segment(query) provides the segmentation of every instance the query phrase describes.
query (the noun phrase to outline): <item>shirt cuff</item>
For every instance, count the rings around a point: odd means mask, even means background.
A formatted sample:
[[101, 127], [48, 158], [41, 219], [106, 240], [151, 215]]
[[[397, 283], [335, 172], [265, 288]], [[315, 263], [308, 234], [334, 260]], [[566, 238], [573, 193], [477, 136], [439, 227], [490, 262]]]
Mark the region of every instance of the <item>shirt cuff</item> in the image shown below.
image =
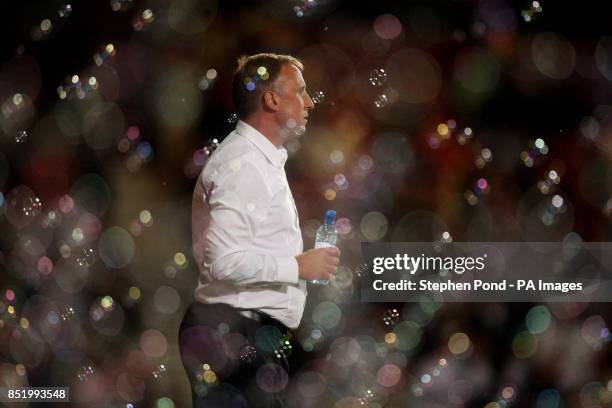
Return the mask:
[[297, 261], [295, 257], [284, 257], [280, 258], [277, 258], [278, 264], [277, 275], [275, 281], [281, 282], [294, 285], [297, 285], [298, 282], [299, 270]]

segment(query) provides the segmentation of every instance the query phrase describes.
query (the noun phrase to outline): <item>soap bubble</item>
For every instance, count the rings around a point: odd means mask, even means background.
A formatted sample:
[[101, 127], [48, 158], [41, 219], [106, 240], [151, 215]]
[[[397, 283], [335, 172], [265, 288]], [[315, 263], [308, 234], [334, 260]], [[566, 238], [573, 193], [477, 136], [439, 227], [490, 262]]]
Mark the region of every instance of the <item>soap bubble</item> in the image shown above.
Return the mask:
[[28, 134], [27, 131], [23, 130], [20, 130], [16, 133], [15, 138], [15, 143], [20, 144], [22, 144], [26, 142], [28, 138]]
[[88, 268], [94, 264], [96, 259], [96, 255], [94, 249], [92, 248], [84, 248], [86, 249], [82, 249], [78, 257], [77, 258], [77, 265], [81, 268]]
[[313, 94], [312, 99], [313, 103], [316, 105], [318, 105], [324, 102], [325, 96], [324, 92], [322, 91], [317, 91]]
[[368, 272], [369, 269], [367, 264], [366, 263], [362, 263], [357, 266], [355, 270], [355, 274], [358, 278], [362, 278], [365, 277]]
[[383, 317], [383, 321], [386, 326], [391, 327], [398, 323], [398, 322], [400, 318], [400, 314], [398, 310], [396, 309], [389, 309], [384, 312]]
[[204, 150], [207, 155], [209, 156], [218, 148], [219, 144], [219, 143], [218, 139], [214, 138], [214, 139], [208, 141], [205, 146]]
[[58, 12], [60, 18], [64, 18], [70, 16], [70, 15], [72, 12], [72, 6], [69, 4], [63, 4], [60, 8]]
[[375, 107], [380, 109], [385, 107], [389, 101], [389, 99], [387, 95], [383, 93], [376, 96], [373, 103]]
[[77, 379], [81, 382], [88, 382], [90, 378], [90, 377], [94, 375], [95, 371], [94, 367], [90, 365], [86, 365], [81, 367], [77, 374]]
[[531, 1], [529, 4], [529, 8], [521, 11], [521, 17], [522, 15], [524, 21], [527, 22], [533, 22], [542, 11], [543, 10], [540, 2], [538, 1]]
[[239, 356], [240, 360], [245, 363], [251, 363], [255, 361], [257, 356], [257, 352], [254, 346], [247, 344], [242, 347], [240, 351]]
[[153, 377], [156, 379], [160, 379], [165, 376], [165, 374], [167, 371], [167, 369], [165, 365], [163, 364], [161, 364], [155, 368], [152, 373]]
[[387, 75], [384, 69], [382, 68], [378, 68], [380, 69], [375, 69], [370, 73], [369, 80], [370, 84], [373, 86], [379, 87], [383, 85], [387, 80]]
[[40, 200], [30, 188], [24, 185], [19, 185], [10, 191], [6, 198], [6, 204], [7, 208], [6, 216], [9, 222], [16, 228], [22, 228], [27, 226], [32, 223], [35, 218], [40, 214], [42, 205]]

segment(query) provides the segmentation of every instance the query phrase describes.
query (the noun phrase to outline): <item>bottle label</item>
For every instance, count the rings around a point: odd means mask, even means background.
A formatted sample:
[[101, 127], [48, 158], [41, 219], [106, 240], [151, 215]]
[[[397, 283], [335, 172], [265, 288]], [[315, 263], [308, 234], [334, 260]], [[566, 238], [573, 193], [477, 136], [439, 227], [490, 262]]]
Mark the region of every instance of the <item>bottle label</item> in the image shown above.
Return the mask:
[[325, 242], [315, 242], [314, 248], [316, 249], [321, 248], [335, 247], [335, 246], [329, 243]]

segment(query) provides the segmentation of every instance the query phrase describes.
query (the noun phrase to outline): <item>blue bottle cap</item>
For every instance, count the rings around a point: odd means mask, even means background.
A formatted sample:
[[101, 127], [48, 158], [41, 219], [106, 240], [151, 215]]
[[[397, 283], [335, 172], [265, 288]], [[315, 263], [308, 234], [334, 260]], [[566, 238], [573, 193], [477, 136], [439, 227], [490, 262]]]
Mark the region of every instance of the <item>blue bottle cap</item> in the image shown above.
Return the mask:
[[329, 225], [335, 224], [336, 212], [337, 211], [332, 210], [329, 210], [326, 212], [325, 223]]

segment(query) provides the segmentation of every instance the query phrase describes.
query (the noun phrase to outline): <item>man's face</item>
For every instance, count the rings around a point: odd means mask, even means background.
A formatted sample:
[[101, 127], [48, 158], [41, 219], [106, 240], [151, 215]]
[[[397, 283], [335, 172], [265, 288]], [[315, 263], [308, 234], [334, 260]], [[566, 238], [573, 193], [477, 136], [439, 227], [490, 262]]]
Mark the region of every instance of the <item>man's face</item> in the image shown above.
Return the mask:
[[277, 80], [277, 87], [280, 98], [279, 110], [277, 112], [280, 123], [287, 131], [288, 138], [293, 134], [298, 136], [304, 133], [308, 115], [308, 111], [315, 105], [306, 90], [306, 85], [301, 72], [298, 68], [291, 64], [286, 64], [281, 67], [280, 77]]

